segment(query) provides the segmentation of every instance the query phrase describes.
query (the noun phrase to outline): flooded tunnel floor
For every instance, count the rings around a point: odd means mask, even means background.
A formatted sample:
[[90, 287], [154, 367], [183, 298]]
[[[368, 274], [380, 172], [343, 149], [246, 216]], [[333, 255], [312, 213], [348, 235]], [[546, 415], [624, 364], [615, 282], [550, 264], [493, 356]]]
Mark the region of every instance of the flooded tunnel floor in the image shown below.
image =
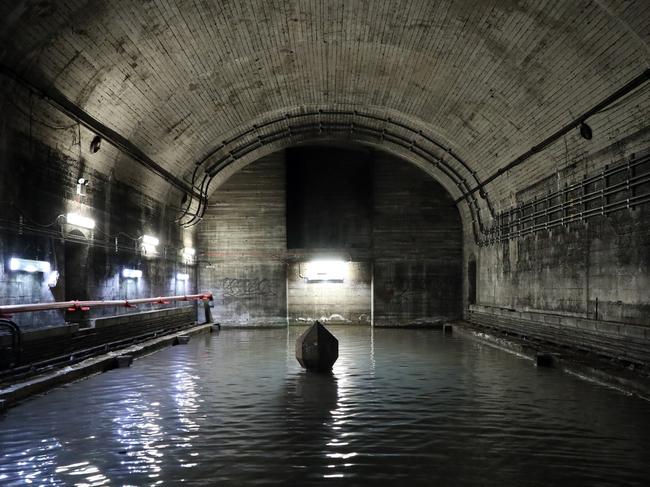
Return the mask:
[[650, 478], [650, 403], [581, 380], [554, 370], [538, 369], [525, 360], [464, 337], [445, 336], [439, 331], [328, 327], [340, 340], [340, 356], [331, 376], [305, 373], [294, 359], [294, 341], [304, 328], [241, 330], [224, 330], [219, 334], [195, 336], [188, 345], [169, 348], [134, 362], [132, 369], [118, 369], [53, 391], [7, 411], [0, 419], [0, 485], [207, 485], [402, 485], [642, 485]]

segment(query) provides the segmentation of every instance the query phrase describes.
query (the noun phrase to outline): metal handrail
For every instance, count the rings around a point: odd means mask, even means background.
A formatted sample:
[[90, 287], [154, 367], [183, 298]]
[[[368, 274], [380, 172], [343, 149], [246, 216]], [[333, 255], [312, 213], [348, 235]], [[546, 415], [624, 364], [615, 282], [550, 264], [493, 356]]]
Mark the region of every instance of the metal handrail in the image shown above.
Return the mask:
[[105, 307], [124, 307], [131, 308], [141, 304], [151, 303], [156, 304], [166, 304], [177, 301], [196, 301], [200, 300], [209, 301], [213, 301], [213, 297], [212, 293], [203, 293], [199, 294], [171, 296], [148, 298], [143, 298], [128, 300], [113, 300], [81, 301], [75, 300], [69, 301], [40, 303], [9, 305], [4, 305], [0, 306], [0, 318], [10, 318], [13, 314], [20, 313], [63, 309], [70, 311], [87, 311], [92, 308]]

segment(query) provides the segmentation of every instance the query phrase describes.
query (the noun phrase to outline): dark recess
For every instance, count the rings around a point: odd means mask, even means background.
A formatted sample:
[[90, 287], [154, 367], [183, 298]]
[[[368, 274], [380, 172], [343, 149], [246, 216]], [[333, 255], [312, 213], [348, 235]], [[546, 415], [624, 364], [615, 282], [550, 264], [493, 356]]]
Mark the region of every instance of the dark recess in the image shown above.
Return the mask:
[[328, 147], [311, 146], [294, 148], [287, 150], [287, 245], [288, 249], [341, 248], [369, 248], [371, 244], [372, 227], [371, 223], [372, 209], [372, 154], [368, 151]]

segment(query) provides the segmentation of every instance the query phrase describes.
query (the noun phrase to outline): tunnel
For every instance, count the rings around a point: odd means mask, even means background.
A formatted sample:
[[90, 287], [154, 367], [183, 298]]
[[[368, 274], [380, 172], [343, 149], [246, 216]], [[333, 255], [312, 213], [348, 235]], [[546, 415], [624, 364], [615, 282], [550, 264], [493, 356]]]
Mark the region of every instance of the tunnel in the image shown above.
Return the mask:
[[[200, 1], [172, 0], [0, 0], [0, 452], [0, 485], [500, 485], [644, 485], [649, 475], [650, 345], [650, 2], [618, 0], [280, 0]], [[295, 356], [295, 342], [316, 322], [338, 339], [338, 358], [329, 372], [303, 370]]]

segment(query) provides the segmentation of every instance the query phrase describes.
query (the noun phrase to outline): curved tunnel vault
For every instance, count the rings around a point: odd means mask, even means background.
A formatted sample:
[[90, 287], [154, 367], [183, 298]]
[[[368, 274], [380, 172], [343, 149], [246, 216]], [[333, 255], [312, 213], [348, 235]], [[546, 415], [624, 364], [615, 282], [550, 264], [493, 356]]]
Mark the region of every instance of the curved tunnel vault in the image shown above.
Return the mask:
[[[229, 194], [225, 188], [259, 162], [294, 147], [318, 143], [358, 145], [401, 158], [420, 169], [422, 184], [441, 184], [461, 215], [464, 255], [465, 317], [486, 324], [505, 309], [520, 313], [506, 326], [557, 339], [544, 319], [523, 313], [560, 315], [572, 343], [585, 339], [587, 331], [569, 317], [647, 327], [650, 269], [647, 261], [650, 146], [649, 3], [614, 0], [541, 1], [399, 0], [380, 2], [267, 2], [125, 2], [99, 1], [40, 2], [0, 0], [0, 69], [2, 88], [0, 138], [2, 212], [0, 223], [7, 236], [3, 257], [23, 249], [25, 259], [47, 259], [65, 269], [62, 242], [74, 238], [61, 220], [70, 211], [95, 218], [98, 226], [84, 236], [102, 270], [90, 278], [99, 299], [123, 294], [119, 273], [126, 267], [144, 271], [136, 293], [164, 294], [179, 287], [175, 276], [185, 276], [189, 288], [199, 282], [212, 248], [197, 246], [197, 239], [213, 206]], [[6, 299], [54, 299], [44, 279], [32, 284], [30, 295], [17, 298], [11, 283]], [[142, 252], [143, 236], [156, 236], [162, 244], [152, 253]], [[76, 193], [78, 178], [91, 180], [87, 194]]]
[[[320, 108], [285, 111], [281, 115], [267, 116], [227, 138], [205, 158], [197, 163], [192, 175], [192, 181], [207, 198], [234, 174], [264, 155], [300, 144], [312, 144], [326, 141], [353, 145], [358, 144], [374, 147], [405, 159], [414, 164], [445, 187], [455, 199], [480, 182], [476, 172], [451, 148], [422, 128], [426, 124], [413, 122], [402, 114], [387, 115], [385, 110], [350, 111]], [[494, 215], [494, 210], [487, 192], [470, 195], [463, 209], [465, 224], [472, 232], [477, 243]], [[179, 220], [182, 225], [192, 225], [199, 222], [206, 207], [190, 199], [184, 203], [189, 216], [182, 216]]]

